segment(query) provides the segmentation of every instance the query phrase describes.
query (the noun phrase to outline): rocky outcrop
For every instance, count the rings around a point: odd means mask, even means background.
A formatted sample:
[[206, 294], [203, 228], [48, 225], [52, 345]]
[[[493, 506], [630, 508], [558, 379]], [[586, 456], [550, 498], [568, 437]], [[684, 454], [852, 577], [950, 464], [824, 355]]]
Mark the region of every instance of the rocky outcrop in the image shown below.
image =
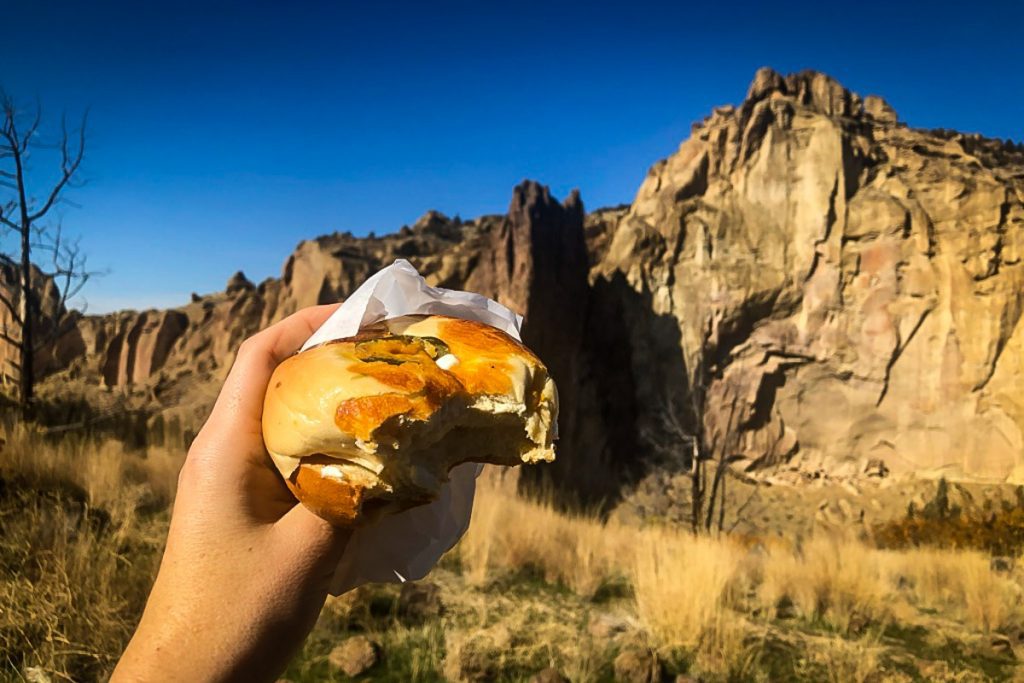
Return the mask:
[[559, 389], [560, 411], [560, 451], [566, 455], [548, 466], [529, 469], [527, 477], [553, 478], [557, 482], [568, 481], [584, 463], [571, 455], [580, 451], [576, 442], [575, 420], [579, 414], [580, 361], [584, 348], [584, 333], [589, 295], [587, 246], [584, 237], [584, 209], [578, 193], [574, 192], [562, 203], [554, 199], [546, 187], [527, 181], [515, 188], [507, 216], [480, 246], [481, 258], [465, 282], [465, 288], [491, 296], [524, 315], [523, 339], [545, 362]]
[[122, 319], [113, 339], [106, 345], [102, 362], [103, 380], [107, 386], [123, 386], [144, 382], [163, 367], [174, 344], [186, 330], [189, 320], [187, 315], [180, 311], [148, 311], [136, 316], [127, 316]]
[[[34, 358], [36, 372], [42, 375], [64, 366], [82, 353], [83, 349], [77, 337], [76, 325], [81, 315], [74, 311], [70, 311], [62, 305], [61, 293], [52, 279], [34, 266], [29, 278], [36, 293], [35, 306], [38, 314], [35, 318], [37, 324], [33, 327], [36, 350]], [[0, 255], [0, 386], [13, 386], [17, 381], [20, 366], [19, 347], [21, 336], [20, 320], [24, 317], [20, 281], [20, 269], [17, 264], [6, 257]]]
[[515, 189], [509, 213], [465, 222], [432, 211], [392, 235], [357, 239], [350, 234], [333, 234], [302, 242], [284, 264], [282, 276], [254, 285], [240, 271], [231, 276], [223, 292], [193, 297], [191, 302], [172, 311], [131, 311], [79, 319], [73, 335], [79, 347], [47, 382], [50, 396], [64, 394], [72, 385], [96, 404], [109, 404], [114, 396], [123, 405], [151, 412], [156, 441], [186, 439], [201, 426], [242, 339], [306, 306], [341, 301], [374, 272], [398, 258], [408, 258], [433, 285], [482, 291], [529, 316], [524, 332], [529, 344], [545, 357], [562, 386], [569, 417], [576, 413], [571, 408], [587, 298], [588, 250], [584, 240], [583, 207], [576, 194], [559, 204], [544, 186], [527, 182]]
[[724, 452], [749, 470], [789, 460], [814, 468], [862, 472], [866, 462], [879, 459], [894, 472], [940, 472], [956, 477], [1024, 480], [1024, 386], [1021, 312], [1024, 308], [1024, 155], [1015, 145], [955, 134], [916, 131], [898, 124], [896, 114], [877, 97], [865, 101], [822, 74], [804, 73], [784, 77], [762, 69], [740, 108], [721, 108], [697, 126], [675, 155], [654, 165], [619, 227], [599, 272], [608, 277], [623, 274], [633, 292], [651, 296], [647, 323], [632, 328], [634, 349], [658, 333], [658, 315], [675, 320], [681, 345], [671, 359], [654, 353], [635, 357], [639, 421], [655, 430], [659, 413], [685, 406], [687, 378], [706, 376], [708, 391], [699, 416]]
[[355, 238], [349, 233], [328, 235], [302, 242], [287, 260], [280, 279], [269, 279], [259, 286], [266, 307], [262, 322], [268, 325], [306, 306], [337, 302], [345, 297], [376, 271], [399, 258], [408, 258], [434, 285], [454, 286], [464, 284], [480, 257], [478, 242], [500, 223], [500, 217], [487, 216], [466, 223], [431, 210], [411, 226], [405, 226], [395, 234], [381, 237]]
[[784, 76], [766, 69], [757, 72], [744, 103], [715, 109], [672, 156], [653, 165], [631, 205], [585, 214], [578, 194], [559, 202], [540, 184], [525, 182], [514, 190], [508, 214], [464, 221], [433, 212], [389, 236], [360, 238], [338, 233], [302, 242], [287, 260], [281, 276], [256, 285], [237, 272], [223, 292], [200, 297], [173, 311], [79, 317], [50, 362], [54, 392], [76, 386], [98, 401], [115, 394], [154, 413], [154, 428], [186, 437], [200, 424], [242, 338], [302, 307], [344, 298], [368, 276], [397, 257], [408, 258], [434, 285], [479, 290], [526, 314], [525, 339], [550, 366], [563, 396], [560, 455], [543, 475], [585, 501], [614, 501], [617, 491], [667, 452], [685, 452], [679, 435], [703, 430], [712, 450], [751, 472], [777, 465], [861, 476], [866, 470], [1024, 481], [1024, 146], [951, 131], [911, 130], [880, 96], [858, 96], [823, 74], [808, 72]]

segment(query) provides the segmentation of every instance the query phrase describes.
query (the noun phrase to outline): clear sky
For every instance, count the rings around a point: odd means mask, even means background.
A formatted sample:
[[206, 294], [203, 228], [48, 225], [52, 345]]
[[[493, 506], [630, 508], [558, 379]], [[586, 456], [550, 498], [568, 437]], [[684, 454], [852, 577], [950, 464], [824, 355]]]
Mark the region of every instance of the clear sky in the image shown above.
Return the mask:
[[77, 205], [62, 208], [65, 231], [81, 235], [91, 265], [111, 270], [85, 290], [90, 312], [182, 304], [191, 292], [218, 291], [238, 268], [256, 281], [275, 275], [298, 240], [337, 230], [392, 232], [432, 208], [466, 217], [505, 211], [513, 185], [525, 178], [538, 179], [560, 196], [577, 186], [588, 209], [631, 201], [649, 165], [673, 151], [712, 106], [741, 101], [755, 70], [764, 64], [785, 72], [814, 67], [862, 94], [882, 94], [912, 126], [953, 128], [1024, 141], [1024, 3], [816, 2], [601, 3], [393, 2], [140, 2], [1, 0], [4, 29], [0, 45], [0, 84], [26, 103], [38, 97], [54, 122], [61, 109], [74, 116], [91, 107], [85, 185], [68, 195]]

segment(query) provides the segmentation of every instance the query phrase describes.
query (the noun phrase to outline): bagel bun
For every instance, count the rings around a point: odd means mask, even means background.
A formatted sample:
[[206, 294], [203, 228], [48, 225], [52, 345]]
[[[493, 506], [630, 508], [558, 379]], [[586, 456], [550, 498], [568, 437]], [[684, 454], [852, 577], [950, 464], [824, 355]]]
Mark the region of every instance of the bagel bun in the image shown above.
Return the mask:
[[543, 363], [526, 347], [501, 330], [479, 322], [435, 315], [394, 318], [363, 329], [356, 337], [332, 341], [295, 354], [275, 368], [265, 396], [262, 424], [265, 447], [293, 493], [303, 505], [338, 527], [362, 526], [383, 514], [404, 510], [436, 499], [453, 466], [467, 462], [513, 465], [553, 460], [558, 404], [556, 388]]

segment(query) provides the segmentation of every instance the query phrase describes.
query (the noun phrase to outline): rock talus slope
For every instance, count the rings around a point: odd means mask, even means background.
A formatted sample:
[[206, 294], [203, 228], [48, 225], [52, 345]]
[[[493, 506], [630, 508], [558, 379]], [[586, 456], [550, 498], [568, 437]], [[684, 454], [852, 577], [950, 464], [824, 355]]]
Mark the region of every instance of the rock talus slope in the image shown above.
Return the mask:
[[819, 72], [786, 75], [759, 70], [742, 105], [717, 108], [674, 153], [651, 168], [631, 205], [586, 214], [576, 193], [560, 203], [536, 182], [517, 186], [507, 214], [463, 221], [432, 212], [391, 236], [360, 238], [338, 233], [300, 243], [280, 276], [256, 285], [237, 273], [222, 293], [200, 297], [176, 310], [81, 317], [48, 355], [51, 392], [76, 385], [99, 402], [114, 394], [153, 412], [153, 428], [193, 432], [200, 424], [242, 338], [302, 307], [344, 298], [370, 274], [399, 257], [411, 260], [432, 284], [481, 291], [526, 314], [525, 339], [550, 366], [563, 396], [559, 460], [544, 473], [585, 500], [609, 500], [674, 437], [663, 430], [667, 417], [692, 429], [699, 419], [720, 454], [751, 471], [781, 465], [853, 475], [880, 458], [891, 472], [943, 473], [951, 477], [1024, 481], [1024, 148], [975, 135], [910, 129], [880, 97], [861, 98]]

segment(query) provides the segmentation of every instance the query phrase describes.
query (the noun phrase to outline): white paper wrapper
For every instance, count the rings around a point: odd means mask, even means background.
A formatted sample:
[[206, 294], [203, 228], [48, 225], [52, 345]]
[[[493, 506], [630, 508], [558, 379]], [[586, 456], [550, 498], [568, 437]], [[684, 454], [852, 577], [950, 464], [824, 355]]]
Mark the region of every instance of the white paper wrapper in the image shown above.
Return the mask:
[[[353, 534], [331, 584], [330, 593], [337, 595], [368, 582], [395, 582], [423, 578], [446, 551], [453, 547], [468, 527], [474, 498], [476, 478], [483, 466], [466, 463], [453, 469], [448, 483], [443, 486], [440, 497], [432, 503], [382, 518], [375, 524], [357, 529]], [[383, 320], [413, 314], [437, 314], [479, 321], [501, 329], [519, 341], [522, 317], [504, 306], [479, 294], [430, 287], [407, 260], [400, 259], [367, 279], [303, 345], [302, 350], [330, 340], [354, 336], [361, 328]]]

